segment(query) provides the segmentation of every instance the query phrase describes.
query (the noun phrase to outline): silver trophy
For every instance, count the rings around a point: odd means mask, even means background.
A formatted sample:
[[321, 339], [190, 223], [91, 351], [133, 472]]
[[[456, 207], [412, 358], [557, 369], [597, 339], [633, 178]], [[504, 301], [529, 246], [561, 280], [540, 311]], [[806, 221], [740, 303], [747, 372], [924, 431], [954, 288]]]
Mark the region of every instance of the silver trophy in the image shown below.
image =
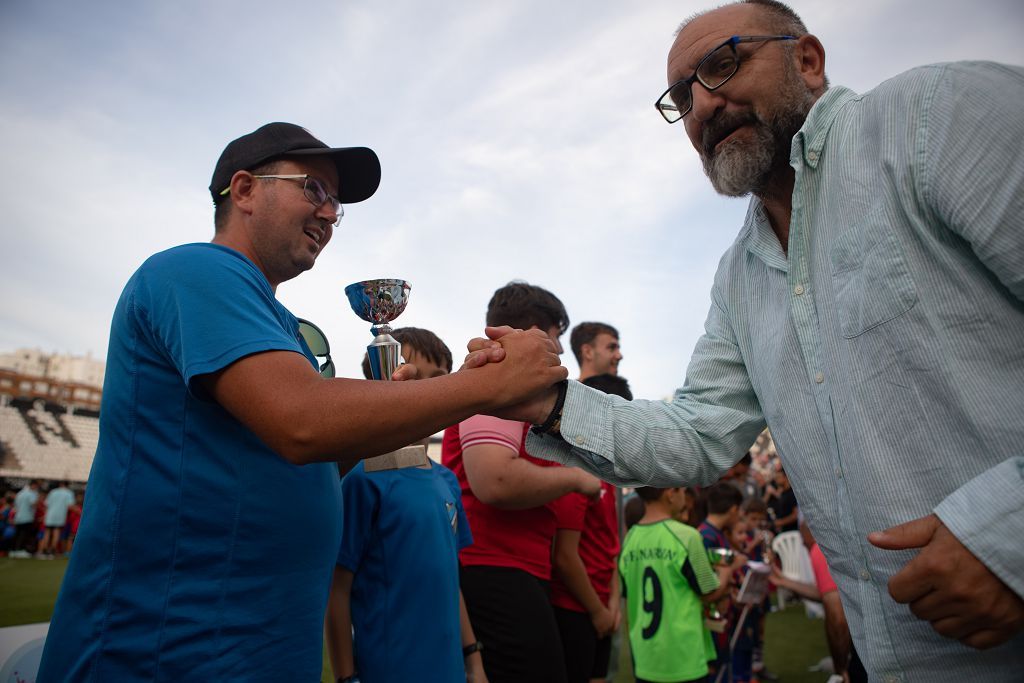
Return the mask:
[[[365, 321], [372, 323], [371, 331], [375, 339], [366, 347], [372, 378], [376, 380], [391, 380], [393, 373], [403, 361], [401, 354], [401, 344], [391, 336], [392, 329], [389, 324], [404, 311], [408, 302], [410, 287], [408, 282], [398, 279], [377, 279], [353, 283], [345, 288], [345, 293], [354, 312]], [[365, 471], [369, 473], [387, 470], [427, 466], [428, 462], [425, 446], [417, 444], [363, 460]]]
[[[715, 633], [724, 633], [727, 628], [727, 617], [720, 612], [717, 603], [708, 603], [705, 607], [705, 627], [709, 630]], [[726, 566], [732, 564], [735, 558], [735, 554], [734, 550], [720, 547], [714, 547], [707, 550], [709, 561], [713, 567]]]
[[370, 329], [375, 339], [366, 347], [372, 376], [374, 380], [390, 380], [393, 373], [403, 361], [401, 355], [401, 344], [390, 335], [392, 329], [389, 324], [404, 311], [408, 302], [410, 287], [408, 282], [398, 279], [374, 279], [351, 284], [344, 289], [353, 311], [362, 319], [373, 324]]

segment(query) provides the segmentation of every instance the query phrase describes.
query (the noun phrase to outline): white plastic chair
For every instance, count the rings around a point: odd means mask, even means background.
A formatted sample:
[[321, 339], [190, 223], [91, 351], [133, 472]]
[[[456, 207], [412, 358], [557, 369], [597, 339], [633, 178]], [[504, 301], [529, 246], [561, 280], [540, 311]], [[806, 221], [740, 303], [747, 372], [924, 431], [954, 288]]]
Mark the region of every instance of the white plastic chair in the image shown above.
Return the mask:
[[[777, 535], [772, 542], [772, 549], [779, 558], [782, 566], [782, 574], [788, 578], [806, 583], [815, 584], [815, 578], [808, 551], [804, 545], [803, 540], [799, 531], [789, 531]], [[822, 607], [819, 603], [804, 599], [805, 610], [809, 618], [822, 618], [824, 613]], [[778, 590], [778, 600], [780, 609], [785, 609], [785, 590]]]

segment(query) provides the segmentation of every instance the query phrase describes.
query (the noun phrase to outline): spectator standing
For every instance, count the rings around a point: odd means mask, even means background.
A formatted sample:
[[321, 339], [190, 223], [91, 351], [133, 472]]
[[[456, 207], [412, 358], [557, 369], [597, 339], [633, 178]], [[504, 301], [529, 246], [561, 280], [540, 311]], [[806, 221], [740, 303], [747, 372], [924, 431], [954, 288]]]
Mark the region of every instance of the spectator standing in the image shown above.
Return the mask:
[[15, 492], [5, 491], [0, 502], [0, 553], [5, 555], [12, 549], [16, 528], [14, 522], [14, 518], [15, 510], [14, 506]]
[[[746, 537], [740, 549], [752, 561], [771, 563], [771, 543], [774, 536], [769, 528], [767, 504], [759, 497], [751, 497], [744, 500], [741, 510], [741, 518], [746, 530]], [[765, 621], [770, 605], [770, 596], [766, 595], [762, 603], [751, 608], [747, 619], [756, 626], [752, 648], [750, 667], [754, 677], [764, 680], [776, 680], [776, 676], [764, 667], [764, 643]]]
[[580, 382], [595, 375], [607, 374], [617, 375], [619, 364], [623, 357], [621, 350], [618, 331], [610, 325], [600, 322], [583, 322], [574, 327], [570, 336], [570, 346], [579, 366], [580, 371], [579, 378]]
[[[578, 493], [568, 494], [564, 505], [560, 506], [553, 551], [554, 573], [551, 584], [551, 600], [558, 625], [567, 669], [568, 683], [585, 683], [589, 681], [604, 681], [608, 677], [613, 635], [617, 631], [621, 616], [620, 586], [617, 565], [620, 543], [616, 496], [617, 488], [603, 481], [601, 492], [597, 498], [588, 498]], [[632, 400], [632, 394], [626, 380], [617, 375], [601, 374], [583, 380], [588, 386]]]
[[[742, 493], [734, 486], [727, 482], [720, 482], [708, 488], [704, 493], [707, 506], [707, 516], [697, 528], [707, 551], [725, 550], [733, 552], [737, 561], [736, 568], [742, 567], [748, 558], [738, 549], [733, 547], [731, 540], [734, 530], [740, 519], [740, 508], [743, 502]], [[715, 609], [725, 613], [726, 628], [712, 636], [716, 652], [713, 675], [717, 673], [720, 669], [727, 666], [729, 657], [729, 641], [731, 634], [728, 627], [735, 624], [731, 601], [723, 600], [721, 604], [713, 605]], [[723, 581], [731, 587], [736, 585], [737, 574], [730, 572]]]
[[732, 549], [732, 545], [729, 539], [733, 526], [740, 520], [740, 511], [743, 501], [742, 493], [735, 487], [724, 481], [707, 488], [704, 493], [707, 506], [707, 515], [698, 528], [706, 548], [711, 549], [715, 548]]
[[75, 539], [77, 535], [83, 509], [84, 496], [84, 492], [80, 491], [75, 491], [75, 502], [69, 507], [66, 528], [67, 533], [65, 543], [65, 552], [70, 554], [74, 544]]
[[773, 518], [776, 533], [781, 533], [789, 531], [797, 531], [799, 527], [799, 508], [796, 495], [790, 483], [789, 478], [784, 469], [780, 466], [776, 471], [773, 480], [773, 484], [766, 487], [764, 498]]
[[35, 526], [36, 518], [36, 509], [39, 499], [39, 490], [42, 483], [38, 480], [31, 480], [20, 489], [15, 498], [14, 505], [14, 522], [16, 530], [12, 551], [9, 556], [13, 558], [25, 558], [30, 557], [30, 549], [33, 549], [33, 543], [36, 532]]
[[[549, 598], [552, 544], [562, 496], [574, 492], [596, 497], [601, 491], [600, 481], [579, 469], [562, 467], [534, 458], [524, 448], [530, 424], [478, 415], [445, 430], [442, 460], [458, 477], [464, 507], [473, 532], [474, 543], [460, 552], [462, 590], [474, 632], [483, 644], [483, 666], [491, 683], [564, 683], [566, 675], [560, 637]], [[542, 330], [561, 351], [558, 339], [568, 325], [568, 317], [562, 302], [548, 290], [527, 283], [513, 282], [497, 290], [488, 304], [487, 324]]]
[[46, 508], [44, 535], [37, 554], [50, 560], [63, 549], [62, 536], [67, 520], [69, 507], [74, 503], [74, 495], [67, 486], [67, 482], [61, 481], [56, 484], [48, 493], [45, 500]]
[[704, 681], [708, 673], [708, 661], [716, 656], [704, 622], [704, 603], [715, 602], [729, 591], [731, 573], [741, 565], [738, 554], [731, 564], [713, 570], [699, 532], [675, 519], [686, 505], [686, 495], [681, 487], [665, 489], [642, 487], [636, 493], [646, 504], [644, 516], [625, 536], [619, 561], [619, 570], [626, 600], [626, 617], [636, 682], [643, 683], [650, 681]]

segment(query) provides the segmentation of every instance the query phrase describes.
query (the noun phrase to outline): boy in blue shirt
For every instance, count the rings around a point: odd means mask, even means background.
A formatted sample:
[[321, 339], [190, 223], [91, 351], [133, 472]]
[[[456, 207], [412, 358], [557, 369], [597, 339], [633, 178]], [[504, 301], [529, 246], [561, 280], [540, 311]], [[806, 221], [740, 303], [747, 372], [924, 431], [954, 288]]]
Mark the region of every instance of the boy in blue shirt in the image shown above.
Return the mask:
[[[458, 551], [472, 542], [457, 481], [452, 471], [429, 460], [424, 465], [392, 469], [366, 469], [362, 461], [343, 477], [343, 534], [327, 611], [326, 634], [332, 668], [338, 681], [376, 681], [421, 680], [461, 682], [486, 681], [477, 644], [459, 590]], [[395, 329], [391, 335], [402, 344], [402, 357], [418, 368], [421, 379], [450, 373], [452, 365], [451, 352], [435, 334], [418, 328]], [[364, 374], [370, 378], [368, 363], [364, 361]]]

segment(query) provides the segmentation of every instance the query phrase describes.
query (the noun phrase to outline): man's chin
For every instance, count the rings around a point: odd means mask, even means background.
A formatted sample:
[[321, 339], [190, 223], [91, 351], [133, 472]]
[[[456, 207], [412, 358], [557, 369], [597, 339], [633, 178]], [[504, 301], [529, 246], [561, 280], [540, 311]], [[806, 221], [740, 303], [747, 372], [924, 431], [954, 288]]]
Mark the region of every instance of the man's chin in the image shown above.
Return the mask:
[[750, 195], [753, 191], [751, 184], [747, 182], [738, 182], [734, 179], [730, 178], [724, 178], [722, 174], [717, 171], [705, 169], [705, 172], [714, 189], [718, 194], [729, 197], [744, 197]]
[[752, 158], [750, 150], [739, 149], [740, 145], [733, 143], [726, 149], [715, 155], [709, 164], [705, 159], [703, 165], [705, 173], [716, 192], [724, 196], [735, 197], [743, 197], [756, 192], [763, 182], [765, 173], [763, 166], [757, 159]]

